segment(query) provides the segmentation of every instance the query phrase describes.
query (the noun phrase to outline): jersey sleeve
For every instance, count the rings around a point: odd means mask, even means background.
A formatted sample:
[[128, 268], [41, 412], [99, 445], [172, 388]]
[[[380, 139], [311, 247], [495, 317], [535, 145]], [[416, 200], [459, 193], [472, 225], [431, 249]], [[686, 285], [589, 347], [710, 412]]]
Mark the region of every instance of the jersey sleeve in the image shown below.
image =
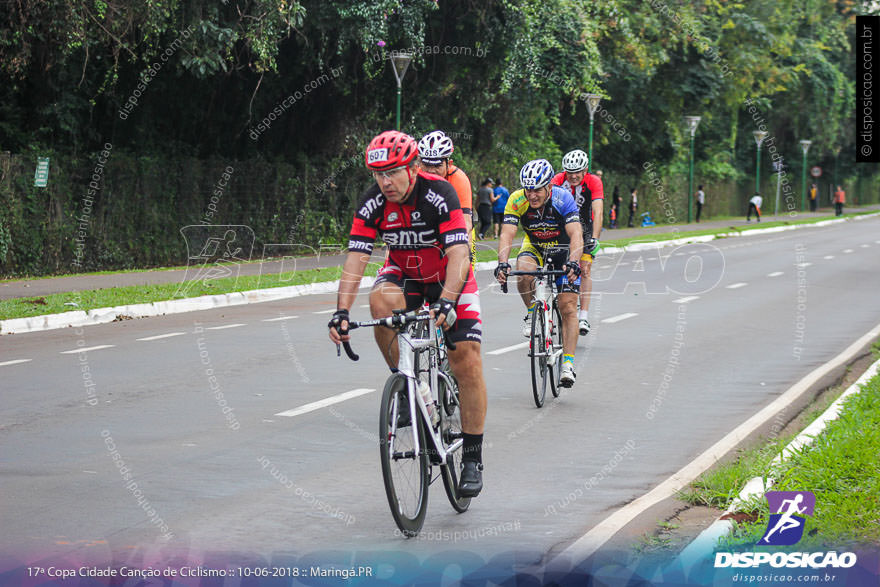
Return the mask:
[[511, 194], [505, 207], [502, 220], [502, 224], [509, 224], [515, 226], [519, 225], [519, 219], [528, 207], [528, 203], [525, 195], [524, 190], [520, 189]]
[[591, 200], [604, 199], [604, 190], [602, 182], [598, 176], [591, 174], [587, 174], [585, 180], [586, 187], [591, 191]]
[[446, 178], [453, 186], [458, 197], [459, 203], [463, 213], [470, 214], [472, 207], [472, 198], [473, 198], [471, 182], [467, 175], [460, 168], [456, 168], [454, 172]]
[[378, 233], [378, 228], [384, 207], [385, 199], [375, 184], [370, 188], [359, 198], [359, 202], [355, 212], [350, 233], [348, 248], [349, 252], [363, 252], [367, 254], [372, 254], [373, 246]]
[[560, 172], [555, 175], [551, 180], [551, 184], [557, 186], [562, 186], [565, 180], [565, 174], [564, 172]]
[[432, 202], [438, 211], [439, 235], [441, 245], [444, 249], [457, 244], [468, 245], [468, 239], [463, 212], [455, 189], [448, 181], [443, 180], [433, 182], [428, 198], [432, 200], [431, 190], [443, 200]]
[[574, 199], [568, 191], [560, 188], [554, 188], [554, 196], [557, 201], [557, 208], [566, 225], [574, 222], [581, 223], [580, 212]]

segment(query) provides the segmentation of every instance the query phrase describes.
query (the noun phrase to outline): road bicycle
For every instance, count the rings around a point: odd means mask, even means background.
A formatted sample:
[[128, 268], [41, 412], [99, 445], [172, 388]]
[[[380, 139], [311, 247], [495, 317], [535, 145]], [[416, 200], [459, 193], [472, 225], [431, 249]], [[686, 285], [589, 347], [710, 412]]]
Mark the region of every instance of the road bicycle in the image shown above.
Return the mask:
[[[536, 406], [540, 409], [544, 404], [548, 381], [553, 397], [558, 397], [561, 391], [561, 374], [563, 358], [563, 323], [558, 305], [555, 278], [567, 274], [567, 270], [554, 270], [549, 262], [547, 267], [534, 271], [508, 271], [507, 276], [531, 276], [535, 277], [531, 331], [529, 342], [529, 351], [533, 396]], [[502, 291], [507, 294], [507, 281], [502, 286]]]
[[[348, 331], [359, 328], [383, 326], [396, 329], [399, 354], [397, 372], [391, 375], [385, 383], [380, 406], [379, 431], [380, 456], [384, 485], [392, 515], [399, 529], [408, 537], [417, 535], [421, 529], [427, 510], [429, 485], [441, 477], [450, 505], [461, 514], [469, 508], [471, 497], [461, 497], [458, 490], [463, 440], [458, 383], [450, 371], [446, 349], [455, 350], [455, 346], [433, 322], [426, 307], [414, 311], [395, 310], [390, 317], [349, 323]], [[355, 362], [359, 359], [347, 341], [344, 346], [347, 355]], [[447, 323], [455, 322], [454, 310], [447, 318]], [[433, 467], [439, 467], [439, 475], [433, 476]]]

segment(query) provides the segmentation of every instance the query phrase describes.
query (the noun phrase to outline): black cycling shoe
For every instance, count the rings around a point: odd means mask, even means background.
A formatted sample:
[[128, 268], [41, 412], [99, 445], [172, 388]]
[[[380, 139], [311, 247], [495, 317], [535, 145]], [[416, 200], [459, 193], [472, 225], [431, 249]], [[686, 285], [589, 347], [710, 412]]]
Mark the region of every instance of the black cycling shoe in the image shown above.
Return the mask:
[[461, 497], [469, 498], [478, 496], [482, 489], [482, 478], [483, 464], [470, 460], [462, 461], [462, 467], [459, 482], [459, 493]]

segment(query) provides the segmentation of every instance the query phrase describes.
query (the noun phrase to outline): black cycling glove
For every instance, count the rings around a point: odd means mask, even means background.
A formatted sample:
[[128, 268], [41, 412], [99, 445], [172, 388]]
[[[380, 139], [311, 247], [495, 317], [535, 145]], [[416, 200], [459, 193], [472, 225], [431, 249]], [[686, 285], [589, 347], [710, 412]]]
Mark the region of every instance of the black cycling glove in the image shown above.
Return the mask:
[[332, 319], [328, 323], [328, 328], [335, 328], [341, 335], [342, 333], [340, 328], [342, 321], [350, 322], [349, 314], [349, 310], [343, 309], [337, 309], [334, 313]]
[[568, 261], [564, 266], [567, 271], [573, 271], [576, 277], [581, 275], [581, 270], [579, 264], [575, 261]]
[[446, 316], [445, 321], [450, 328], [454, 323], [456, 319], [456, 314], [455, 310], [456, 302], [445, 298], [441, 298], [431, 305], [431, 309], [435, 311], [435, 314], [443, 314]]

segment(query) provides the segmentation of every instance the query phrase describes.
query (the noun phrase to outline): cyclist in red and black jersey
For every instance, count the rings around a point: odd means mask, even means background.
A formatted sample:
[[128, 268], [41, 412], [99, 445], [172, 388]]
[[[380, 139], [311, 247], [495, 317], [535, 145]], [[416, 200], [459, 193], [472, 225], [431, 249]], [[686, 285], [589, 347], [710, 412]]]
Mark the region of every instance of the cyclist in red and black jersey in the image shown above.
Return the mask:
[[[366, 163], [376, 181], [360, 198], [355, 213], [338, 293], [337, 310], [329, 324], [331, 341], [337, 344], [350, 338], [338, 331], [347, 329], [349, 315], [377, 235], [388, 245], [389, 253], [370, 294], [370, 307], [373, 318], [389, 317], [394, 309], [418, 309], [426, 299], [432, 306], [437, 324], [449, 330], [449, 337], [457, 346], [448, 353], [451, 368], [460, 385], [463, 440], [462, 465], [459, 490], [463, 497], [475, 497], [482, 489], [482, 439], [487, 402], [481, 355], [481, 324], [479, 294], [469, 260], [468, 239], [463, 214], [454, 188], [441, 177], [418, 171], [417, 144], [413, 138], [398, 131], [386, 131], [373, 139], [366, 150]], [[387, 328], [374, 328], [376, 341], [389, 366], [394, 370], [398, 360], [395, 331]], [[446, 317], [453, 308], [458, 318], [451, 327], [446, 324]]]
[[603, 184], [599, 177], [588, 172], [588, 156], [584, 151], [577, 149], [567, 153], [563, 158], [562, 163], [564, 171], [555, 175], [551, 183], [570, 191], [579, 209], [584, 241], [583, 254], [580, 260], [581, 274], [579, 324], [579, 334], [586, 335], [589, 331], [588, 310], [592, 290], [591, 267], [594, 258], [600, 249], [599, 238], [602, 231], [604, 195]]

